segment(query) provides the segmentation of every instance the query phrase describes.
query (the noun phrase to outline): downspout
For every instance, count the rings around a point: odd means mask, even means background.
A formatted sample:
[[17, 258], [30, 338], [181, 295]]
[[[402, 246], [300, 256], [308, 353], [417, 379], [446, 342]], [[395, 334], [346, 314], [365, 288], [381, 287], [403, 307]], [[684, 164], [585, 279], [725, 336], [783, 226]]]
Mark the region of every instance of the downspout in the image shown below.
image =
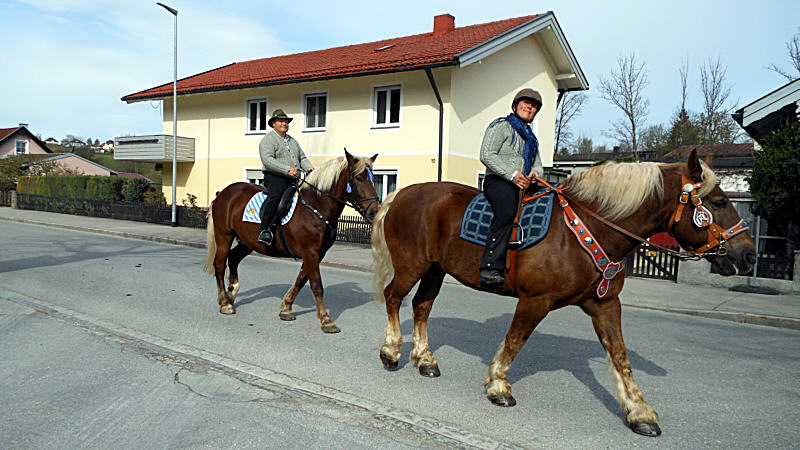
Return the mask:
[[443, 145], [443, 103], [437, 86], [431, 70], [430, 68], [426, 68], [425, 71], [436, 97], [439, 107], [439, 117], [438, 140], [438, 168], [437, 181], [442, 182], [442, 167]]

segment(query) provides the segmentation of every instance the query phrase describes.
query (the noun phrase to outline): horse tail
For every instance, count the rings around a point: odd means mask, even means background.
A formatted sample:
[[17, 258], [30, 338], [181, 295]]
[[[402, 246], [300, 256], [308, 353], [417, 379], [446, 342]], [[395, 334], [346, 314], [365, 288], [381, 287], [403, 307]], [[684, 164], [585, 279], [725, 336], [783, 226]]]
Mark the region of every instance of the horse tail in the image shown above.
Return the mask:
[[384, 222], [389, 209], [394, 199], [395, 195], [398, 191], [394, 191], [387, 196], [379, 210], [374, 221], [371, 236], [373, 263], [373, 294], [375, 299], [381, 302], [385, 302], [384, 291], [388, 284], [394, 277], [394, 268], [386, 241], [384, 229]]
[[208, 254], [206, 262], [202, 266], [203, 271], [211, 275], [215, 275], [215, 270], [213, 265], [216, 254], [216, 243], [212, 210], [214, 201], [213, 200], [208, 210], [207, 231], [207, 242]]

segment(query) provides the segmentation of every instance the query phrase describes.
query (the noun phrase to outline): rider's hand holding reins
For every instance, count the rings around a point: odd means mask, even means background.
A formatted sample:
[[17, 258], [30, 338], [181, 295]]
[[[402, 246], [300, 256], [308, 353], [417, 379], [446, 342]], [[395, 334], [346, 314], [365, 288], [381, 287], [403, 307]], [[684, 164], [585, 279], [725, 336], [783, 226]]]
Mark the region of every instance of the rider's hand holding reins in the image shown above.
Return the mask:
[[523, 191], [527, 188], [531, 181], [530, 178], [526, 177], [521, 171], [517, 171], [512, 179], [512, 182]]

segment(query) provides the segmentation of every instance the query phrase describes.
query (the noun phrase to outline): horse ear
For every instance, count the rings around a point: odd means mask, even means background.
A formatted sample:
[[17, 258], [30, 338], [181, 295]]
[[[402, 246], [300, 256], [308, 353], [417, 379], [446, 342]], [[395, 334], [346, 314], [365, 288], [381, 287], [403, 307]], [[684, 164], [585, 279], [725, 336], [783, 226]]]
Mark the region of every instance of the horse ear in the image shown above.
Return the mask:
[[369, 158], [370, 164], [371, 166], [377, 158], [378, 156], [377, 152], [376, 154], [372, 156], [374, 157]]
[[704, 162], [709, 169], [713, 169], [713, 165], [712, 163], [713, 159], [713, 155], [712, 154], [708, 154], [704, 159]]
[[352, 165], [355, 158], [348, 152], [346, 148], [344, 148], [345, 155], [349, 165]]
[[702, 181], [702, 168], [699, 160], [697, 156], [697, 149], [692, 149], [687, 162], [688, 174], [689, 178], [693, 181], [698, 182]]

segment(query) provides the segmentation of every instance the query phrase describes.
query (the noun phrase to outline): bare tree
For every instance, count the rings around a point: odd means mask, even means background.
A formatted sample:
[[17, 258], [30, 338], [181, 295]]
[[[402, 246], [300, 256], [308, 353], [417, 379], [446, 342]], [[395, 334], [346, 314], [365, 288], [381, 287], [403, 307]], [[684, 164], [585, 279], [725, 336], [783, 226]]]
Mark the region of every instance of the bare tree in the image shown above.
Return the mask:
[[644, 62], [638, 64], [634, 53], [628, 55], [620, 55], [617, 59], [617, 70], [612, 69], [609, 78], [600, 77], [599, 86], [602, 98], [619, 108], [626, 118], [611, 122], [612, 129], [605, 133], [609, 137], [615, 138], [629, 146], [634, 155], [638, 160], [638, 148], [637, 135], [643, 127], [646, 117], [649, 112], [649, 99], [643, 97], [644, 88], [649, 84]]
[[680, 111], [686, 111], [685, 107], [686, 103], [687, 95], [687, 90], [688, 64], [688, 55], [685, 60], [682, 57], [681, 65], [679, 69], [680, 76], [681, 82], [681, 102]]
[[559, 152], [562, 141], [566, 141], [572, 136], [568, 126], [571, 119], [580, 114], [588, 98], [587, 94], [582, 92], [578, 93], [569, 92], [565, 92], [557, 109], [556, 128], [555, 153]]
[[783, 76], [790, 81], [800, 77], [800, 32], [798, 32], [788, 41], [785, 44], [788, 56], [789, 56], [790, 62], [794, 69], [794, 71], [786, 72], [775, 64], [773, 63], [768, 66], [767, 69], [771, 70]]
[[727, 69], [721, 62], [719, 55], [714, 61], [710, 56], [700, 69], [701, 86], [704, 102], [703, 112], [701, 116], [701, 122], [704, 132], [704, 139], [710, 150], [712, 145], [720, 142], [720, 133], [725, 127], [725, 122], [734, 105], [726, 105], [730, 92], [730, 87], [725, 86], [725, 80]]

